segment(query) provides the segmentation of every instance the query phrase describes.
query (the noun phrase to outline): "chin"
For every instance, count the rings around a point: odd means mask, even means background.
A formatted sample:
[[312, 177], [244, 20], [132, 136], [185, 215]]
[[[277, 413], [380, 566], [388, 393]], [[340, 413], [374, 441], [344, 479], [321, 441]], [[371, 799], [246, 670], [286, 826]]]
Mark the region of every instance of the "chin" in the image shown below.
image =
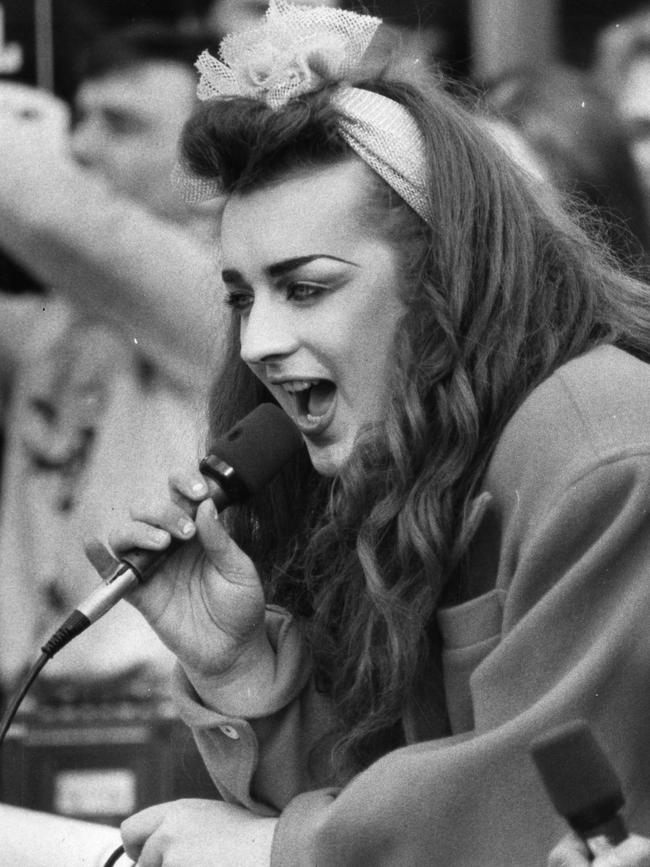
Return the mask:
[[331, 477], [337, 476], [346, 462], [349, 456], [349, 450], [333, 445], [326, 447], [320, 447], [312, 444], [307, 441], [307, 447], [311, 462], [315, 470], [321, 475]]

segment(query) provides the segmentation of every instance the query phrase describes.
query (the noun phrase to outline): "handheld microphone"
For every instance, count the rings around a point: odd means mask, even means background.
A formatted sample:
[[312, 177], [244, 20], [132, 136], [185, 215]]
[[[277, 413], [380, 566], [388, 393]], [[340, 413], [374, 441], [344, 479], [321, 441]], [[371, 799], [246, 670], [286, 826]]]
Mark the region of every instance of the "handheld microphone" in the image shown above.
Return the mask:
[[[199, 464], [200, 472], [217, 482], [217, 490], [212, 498], [219, 512], [230, 504], [243, 501], [263, 488], [282, 468], [302, 446], [302, 438], [297, 428], [285, 413], [274, 404], [266, 403], [259, 406], [214, 443], [209, 453]], [[127, 552], [111, 574], [73, 612], [42, 648], [43, 654], [50, 658], [109, 610], [135, 586], [145, 581], [176, 549], [185, 544], [184, 540], [174, 538], [165, 550], [157, 551], [135, 548]]]
[[555, 728], [531, 743], [531, 755], [554, 807], [580, 837], [594, 857], [605, 853], [629, 837], [626, 825], [619, 812], [625, 801], [616, 772], [584, 720], [574, 720]]

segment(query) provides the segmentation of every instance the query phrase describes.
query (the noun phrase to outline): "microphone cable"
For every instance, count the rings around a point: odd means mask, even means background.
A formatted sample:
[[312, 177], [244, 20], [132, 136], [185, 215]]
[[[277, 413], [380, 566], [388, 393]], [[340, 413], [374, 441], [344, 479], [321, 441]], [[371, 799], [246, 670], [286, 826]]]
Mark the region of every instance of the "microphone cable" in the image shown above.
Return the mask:
[[[19, 689], [14, 696], [3, 715], [0, 725], [0, 746], [1, 746], [19, 708], [26, 694], [40, 672], [51, 656], [44, 651], [25, 676]], [[123, 845], [119, 845], [104, 863], [102, 867], [114, 867], [125, 852]]]
[[10, 703], [4, 713], [0, 722], [0, 748], [17, 712], [28, 691], [45, 665], [52, 657], [90, 624], [76, 609], [51, 637], [41, 649], [41, 655], [28, 671]]
[[33, 665], [24, 678], [22, 684], [7, 707], [0, 723], [0, 747], [26, 694], [40, 672], [49, 659], [49, 655], [43, 652], [39, 658]]
[[124, 846], [120, 845], [109, 857], [104, 863], [103, 867], [114, 867], [114, 866], [125, 852]]

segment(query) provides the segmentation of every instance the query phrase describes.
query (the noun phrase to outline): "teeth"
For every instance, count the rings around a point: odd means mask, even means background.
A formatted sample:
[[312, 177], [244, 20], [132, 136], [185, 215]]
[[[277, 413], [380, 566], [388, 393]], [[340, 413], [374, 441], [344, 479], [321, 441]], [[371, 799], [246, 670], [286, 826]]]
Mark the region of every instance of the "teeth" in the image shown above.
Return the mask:
[[285, 391], [289, 393], [295, 393], [304, 391], [318, 384], [319, 380], [296, 380], [294, 381], [282, 383], [282, 386]]

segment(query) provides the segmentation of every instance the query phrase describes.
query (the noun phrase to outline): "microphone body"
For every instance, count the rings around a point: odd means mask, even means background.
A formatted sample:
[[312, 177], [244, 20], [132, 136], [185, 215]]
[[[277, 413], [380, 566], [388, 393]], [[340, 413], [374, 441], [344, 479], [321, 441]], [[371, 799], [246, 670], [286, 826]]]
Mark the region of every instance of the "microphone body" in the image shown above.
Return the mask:
[[628, 837], [628, 831], [620, 811], [625, 802], [620, 783], [611, 764], [586, 723], [581, 720], [575, 720], [551, 730], [531, 743], [531, 755], [555, 809], [581, 838], [593, 856], [605, 854]]
[[[199, 470], [216, 482], [217, 488], [212, 498], [219, 513], [230, 504], [243, 501], [266, 485], [303, 445], [302, 438], [297, 428], [285, 413], [274, 404], [261, 404], [240, 422], [214, 443], [209, 454], [200, 461]], [[142, 583], [176, 550], [185, 544], [185, 540], [172, 538], [169, 546], [160, 552], [137, 548], [126, 552], [112, 574], [105, 578], [100, 586], [81, 602], [57, 631], [41, 649], [50, 658], [80, 633], [106, 613], [135, 586]]]

